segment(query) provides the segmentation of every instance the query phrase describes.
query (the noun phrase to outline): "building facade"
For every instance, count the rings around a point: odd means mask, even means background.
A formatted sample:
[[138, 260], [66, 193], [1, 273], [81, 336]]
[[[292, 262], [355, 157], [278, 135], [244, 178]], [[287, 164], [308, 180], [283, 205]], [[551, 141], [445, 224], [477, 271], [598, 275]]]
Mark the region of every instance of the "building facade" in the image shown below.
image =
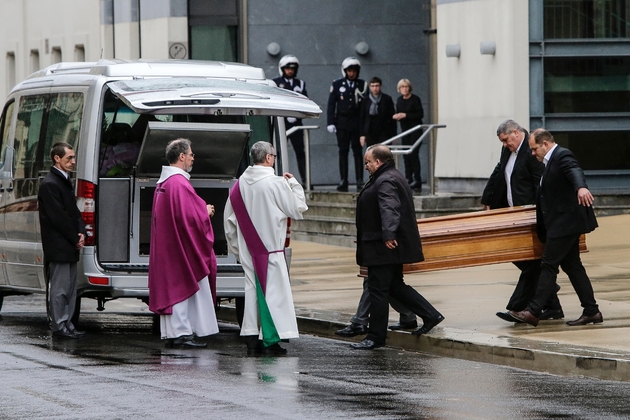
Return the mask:
[[[591, 187], [620, 190], [630, 184], [630, 27], [630, 0], [318, 0], [40, 0], [1, 0], [0, 7], [0, 69], [5, 69], [0, 81], [0, 97], [6, 97], [12, 86], [37, 70], [60, 61], [96, 61], [100, 59], [185, 59], [238, 61], [263, 68], [270, 79], [278, 75], [277, 61], [285, 54], [294, 54], [300, 59], [299, 77], [306, 81], [308, 94], [325, 111], [321, 119], [305, 122], [321, 128], [311, 133], [312, 183], [332, 185], [338, 182], [336, 137], [325, 130], [326, 103], [331, 82], [342, 75], [340, 65], [344, 58], [355, 55], [362, 62], [361, 79], [379, 76], [383, 81], [383, 91], [397, 98], [396, 83], [402, 78], [409, 78], [423, 102], [426, 123], [444, 123], [447, 127], [438, 131], [435, 158], [435, 173], [438, 192], [480, 192], [499, 156], [501, 146], [496, 137], [496, 128], [503, 119], [512, 118], [528, 128], [546, 127], [554, 133], [559, 144], [573, 149], [587, 173]], [[422, 145], [423, 181], [428, 179], [428, 147]]]
[[436, 176], [440, 181], [440, 190], [479, 191], [500, 155], [500, 145], [496, 136], [496, 127], [505, 119], [512, 118], [530, 130], [541, 127], [550, 130], [559, 144], [569, 148], [575, 153], [585, 171], [591, 189], [603, 191], [627, 191], [630, 187], [630, 27], [630, 0], [437, 0], [438, 44], [437, 51], [438, 75], [439, 121], [449, 127], [441, 132], [437, 148]]

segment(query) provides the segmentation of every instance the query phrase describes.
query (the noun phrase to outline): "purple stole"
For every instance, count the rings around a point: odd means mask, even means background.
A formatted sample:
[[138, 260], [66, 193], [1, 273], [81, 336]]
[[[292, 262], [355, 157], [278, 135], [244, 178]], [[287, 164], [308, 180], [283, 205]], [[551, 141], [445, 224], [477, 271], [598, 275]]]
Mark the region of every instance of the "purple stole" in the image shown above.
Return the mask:
[[269, 254], [284, 251], [268, 251], [257, 232], [249, 215], [241, 195], [239, 185], [239, 180], [230, 191], [230, 200], [240, 229], [246, 244], [251, 255], [255, 273], [256, 289], [260, 323], [262, 332], [264, 346], [270, 346], [279, 342], [280, 338], [271, 315], [265, 299], [267, 278]]

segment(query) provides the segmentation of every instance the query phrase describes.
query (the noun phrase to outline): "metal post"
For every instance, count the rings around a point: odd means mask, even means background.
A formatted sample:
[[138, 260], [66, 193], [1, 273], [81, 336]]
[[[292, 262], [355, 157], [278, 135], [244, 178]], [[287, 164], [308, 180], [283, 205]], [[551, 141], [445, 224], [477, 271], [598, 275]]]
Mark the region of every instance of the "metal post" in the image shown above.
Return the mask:
[[306, 192], [311, 192], [311, 184], [310, 161], [310, 130], [304, 130], [304, 136], [305, 158], [305, 163], [306, 181], [305, 179], [306, 185]]
[[299, 130], [303, 130], [305, 133], [304, 139], [305, 145], [305, 159], [306, 183], [305, 190], [310, 193], [311, 189], [311, 181], [310, 158], [310, 130], [319, 129], [319, 126], [295, 126], [285, 132], [287, 138], [292, 134]]

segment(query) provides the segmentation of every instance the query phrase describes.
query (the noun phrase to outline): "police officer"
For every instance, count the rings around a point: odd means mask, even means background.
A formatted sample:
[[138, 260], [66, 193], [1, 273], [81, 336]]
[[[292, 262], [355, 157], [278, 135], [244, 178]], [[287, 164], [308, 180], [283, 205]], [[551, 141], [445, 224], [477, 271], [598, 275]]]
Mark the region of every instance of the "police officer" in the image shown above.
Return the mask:
[[[296, 77], [299, 67], [299, 62], [296, 56], [288, 54], [282, 57], [279, 62], [278, 67], [280, 76], [273, 79], [278, 87], [296, 92], [301, 94], [307, 97], [307, 93], [304, 81]], [[303, 187], [305, 186], [306, 178], [306, 164], [304, 143], [303, 136], [303, 130], [298, 130], [289, 136], [292, 145], [295, 153], [299, 172]], [[288, 116], [285, 120], [286, 131], [293, 127], [302, 125], [302, 120]]]
[[362, 147], [360, 143], [360, 105], [367, 91], [367, 85], [364, 80], [359, 79], [361, 63], [356, 57], [347, 57], [342, 63], [341, 69], [343, 77], [334, 81], [331, 86], [327, 109], [327, 128], [330, 133], [336, 133], [339, 156], [339, 169], [341, 181], [337, 187], [337, 191], [348, 191], [348, 154], [351, 147], [354, 158], [357, 189], [361, 189], [363, 185], [363, 175], [364, 171]]

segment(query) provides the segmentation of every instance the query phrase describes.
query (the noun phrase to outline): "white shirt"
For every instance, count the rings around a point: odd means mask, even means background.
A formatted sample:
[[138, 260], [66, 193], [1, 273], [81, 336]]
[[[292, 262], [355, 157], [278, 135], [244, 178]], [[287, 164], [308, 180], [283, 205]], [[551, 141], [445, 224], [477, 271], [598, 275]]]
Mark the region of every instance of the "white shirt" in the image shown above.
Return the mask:
[[69, 174], [55, 166], [52, 167], [64, 175], [63, 176], [67, 179], [69, 178]]
[[505, 177], [507, 188], [507, 200], [510, 207], [513, 207], [513, 200], [511, 186], [511, 177], [517, 156], [518, 152], [523, 144], [522, 140], [519, 146], [516, 151], [511, 154], [506, 164], [505, 171]]
[[[556, 143], [546, 154], [543, 159], [543, 162], [545, 166], [546, 167], [549, 160], [553, 152], [558, 145]], [[543, 179], [541, 175], [540, 184], [541, 185], [542, 185]]]

